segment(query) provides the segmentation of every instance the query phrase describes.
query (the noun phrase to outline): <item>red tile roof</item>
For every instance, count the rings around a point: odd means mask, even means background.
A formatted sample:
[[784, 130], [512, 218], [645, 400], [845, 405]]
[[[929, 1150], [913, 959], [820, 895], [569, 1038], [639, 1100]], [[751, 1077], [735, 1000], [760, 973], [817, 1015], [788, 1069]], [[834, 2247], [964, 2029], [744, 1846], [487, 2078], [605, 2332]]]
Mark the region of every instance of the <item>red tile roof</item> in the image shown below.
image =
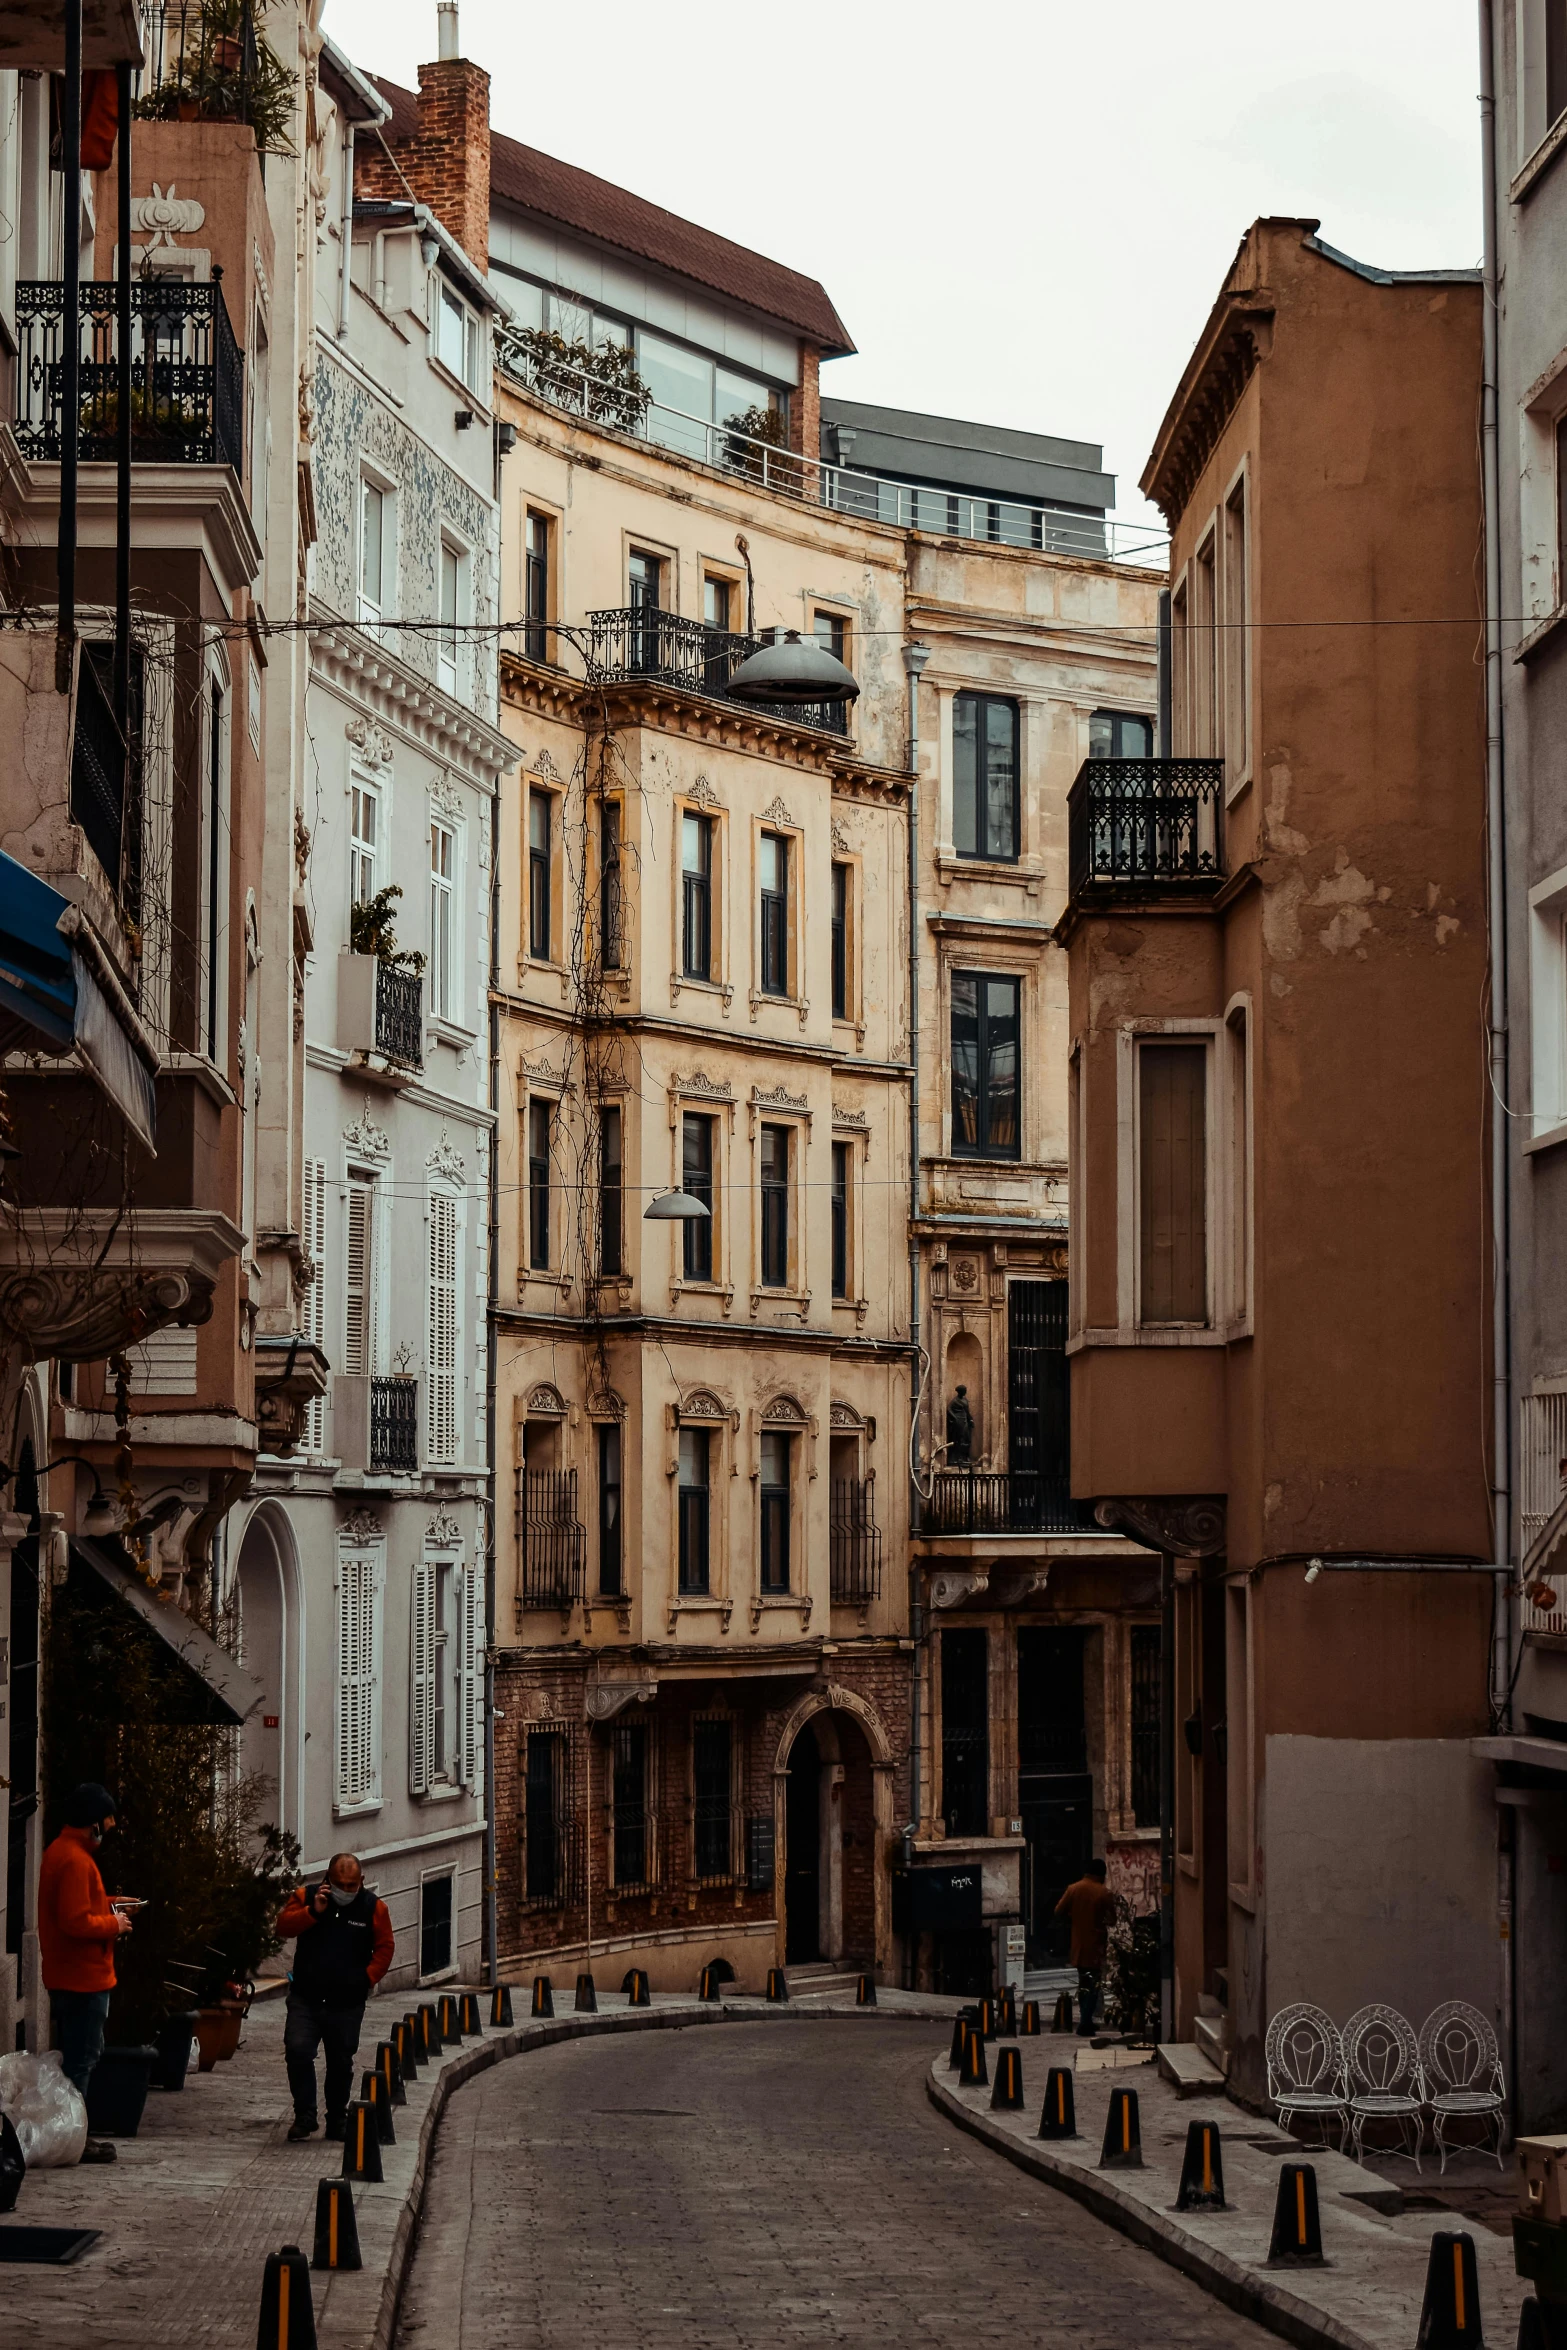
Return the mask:
[[[593, 175], [494, 131], [490, 154], [492, 196], [697, 284], [789, 328], [830, 355], [850, 354], [855, 347], [821, 284]], [[377, 76], [369, 76], [393, 109], [386, 136], [395, 144], [418, 134], [418, 96]]]

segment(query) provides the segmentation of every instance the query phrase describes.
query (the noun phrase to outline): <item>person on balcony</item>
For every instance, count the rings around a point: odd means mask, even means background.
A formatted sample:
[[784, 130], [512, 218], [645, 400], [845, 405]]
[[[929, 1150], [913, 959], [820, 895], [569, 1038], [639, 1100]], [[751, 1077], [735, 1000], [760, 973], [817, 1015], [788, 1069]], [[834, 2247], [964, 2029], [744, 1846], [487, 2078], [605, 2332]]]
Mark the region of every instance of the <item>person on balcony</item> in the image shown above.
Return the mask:
[[1097, 1856], [1089, 1861], [1085, 1875], [1068, 1886], [1055, 1907], [1055, 1915], [1066, 1915], [1070, 1924], [1070, 1961], [1077, 1970], [1079, 2010], [1078, 2035], [1092, 2035], [1108, 1948], [1108, 1933], [1118, 1900], [1106, 1884], [1106, 1862]]
[[[62, 2054], [62, 2069], [84, 2098], [103, 2049], [110, 1996], [117, 1982], [113, 1951], [118, 1938], [132, 1931], [131, 1917], [110, 1903], [95, 1856], [115, 1826], [116, 1800], [102, 1784], [85, 1783], [73, 1789], [65, 1808], [66, 1824], [45, 1850], [40, 1868], [37, 1913], [42, 1975], [51, 2000], [54, 2036]], [[113, 2143], [88, 2137], [82, 2161], [107, 2162], [117, 2159]]]
[[286, 2004], [284, 2052], [295, 2118], [287, 2136], [294, 2141], [310, 2138], [317, 2127], [316, 2048], [325, 2047], [325, 2138], [342, 2141], [353, 2084], [353, 2070], [367, 1998], [391, 1963], [396, 1943], [386, 1907], [365, 1884], [359, 1860], [349, 1852], [334, 1855], [323, 1880], [297, 1888], [278, 1918], [278, 1934], [297, 1943]]

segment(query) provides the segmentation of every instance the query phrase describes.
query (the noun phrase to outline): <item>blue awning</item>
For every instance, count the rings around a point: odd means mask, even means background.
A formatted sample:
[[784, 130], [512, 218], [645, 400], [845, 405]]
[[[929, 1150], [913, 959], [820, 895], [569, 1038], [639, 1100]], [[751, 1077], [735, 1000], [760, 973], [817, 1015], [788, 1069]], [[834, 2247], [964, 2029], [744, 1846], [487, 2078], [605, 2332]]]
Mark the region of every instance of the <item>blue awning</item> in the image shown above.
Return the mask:
[[155, 1068], [148, 1045], [110, 983], [96, 974], [83, 943], [89, 935], [83, 918], [70, 901], [21, 863], [0, 851], [0, 1049], [63, 1056], [79, 1063], [149, 1149], [155, 1150]]

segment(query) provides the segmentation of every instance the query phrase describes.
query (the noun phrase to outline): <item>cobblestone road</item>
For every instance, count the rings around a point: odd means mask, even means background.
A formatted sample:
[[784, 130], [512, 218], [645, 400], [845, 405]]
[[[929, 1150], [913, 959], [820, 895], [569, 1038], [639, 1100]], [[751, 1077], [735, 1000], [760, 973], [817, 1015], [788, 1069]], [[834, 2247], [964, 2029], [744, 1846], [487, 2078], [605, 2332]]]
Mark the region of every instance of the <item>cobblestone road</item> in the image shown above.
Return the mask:
[[960, 2134], [929, 2107], [922, 2082], [933, 2035], [915, 2024], [789, 2020], [574, 2043], [502, 2063], [453, 2095], [442, 2123], [398, 2340], [403, 2350], [749, 2350], [750, 2345], [942, 2345], [944, 2350], [1079, 2344], [1098, 2350], [1224, 2350], [1274, 2339], [1066, 2199]]

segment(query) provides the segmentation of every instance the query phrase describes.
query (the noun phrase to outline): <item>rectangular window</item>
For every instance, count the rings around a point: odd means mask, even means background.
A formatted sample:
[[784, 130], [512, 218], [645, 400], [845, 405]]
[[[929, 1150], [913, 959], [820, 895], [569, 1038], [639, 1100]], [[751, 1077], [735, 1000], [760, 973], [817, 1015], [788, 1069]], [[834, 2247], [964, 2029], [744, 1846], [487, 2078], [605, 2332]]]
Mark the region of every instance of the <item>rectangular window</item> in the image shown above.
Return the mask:
[[1251, 1311], [1250, 1182], [1250, 1119], [1247, 1016], [1244, 1008], [1237, 1008], [1226, 1025], [1228, 1092], [1228, 1186], [1229, 1294], [1224, 1308], [1230, 1323], [1246, 1320]]
[[1555, 123], [1567, 109], [1567, 0], [1545, 0], [1545, 53], [1547, 129]]
[[1156, 1625], [1132, 1626], [1130, 1634], [1130, 1722], [1132, 1811], [1137, 1828], [1151, 1828], [1160, 1825], [1160, 1758], [1159, 1753], [1162, 1671], [1161, 1665], [1162, 1629]]
[[221, 685], [215, 677], [210, 682], [208, 722], [208, 786], [205, 811], [204, 906], [205, 1013], [204, 1046], [208, 1058], [216, 1062], [220, 1056], [220, 1030], [219, 1013], [226, 926], [226, 877], [229, 869], [224, 815], [225, 729], [225, 699]]
[[388, 495], [379, 486], [368, 480], [361, 481], [359, 592], [359, 617], [361, 621], [378, 621], [384, 616], [387, 560]]
[[621, 826], [622, 810], [619, 802], [605, 802], [600, 809], [600, 936], [603, 963], [607, 970], [621, 969], [623, 963]]
[[526, 512], [525, 531], [523, 598], [523, 649], [526, 659], [542, 662], [549, 659], [549, 569], [551, 523], [546, 516], [530, 509]]
[[437, 354], [441, 362], [453, 375], [473, 389], [477, 387], [480, 337], [479, 323], [452, 289], [442, 281], [438, 281]]
[[453, 1966], [454, 1902], [455, 1871], [423, 1878], [420, 1885], [419, 1916], [420, 1977], [425, 1979], [450, 1972]]
[[682, 1222], [682, 1267], [685, 1280], [708, 1282], [714, 1278], [713, 1221], [712, 1217], [715, 1120], [708, 1115], [685, 1113], [682, 1122], [682, 1190], [708, 1207], [707, 1218], [692, 1218]]
[[1203, 1323], [1207, 1317], [1206, 1045], [1200, 1041], [1142, 1042], [1138, 1051], [1140, 1242], [1140, 1322], [1152, 1324]]
[[989, 1829], [988, 1728], [988, 1636], [984, 1629], [943, 1630], [941, 1637], [942, 1752], [942, 1812], [948, 1836], [985, 1835]]
[[619, 1275], [623, 1269], [622, 1218], [623, 1214], [622, 1113], [618, 1106], [606, 1106], [600, 1112], [600, 1270], [603, 1275]]
[[525, 1772], [525, 1897], [529, 1902], [556, 1903], [565, 1897], [565, 1866], [570, 1826], [567, 1739], [558, 1730], [534, 1730], [527, 1732]]
[[[327, 1279], [325, 1256], [326, 1226], [326, 1165], [322, 1159], [306, 1156], [303, 1166], [302, 1245], [314, 1273], [306, 1293], [301, 1317], [306, 1340], [326, 1354], [325, 1310]], [[325, 1401], [319, 1395], [308, 1405], [304, 1441], [307, 1453], [319, 1456], [325, 1449]]]
[[369, 1377], [375, 1369], [378, 1230], [376, 1181], [372, 1175], [350, 1170], [347, 1184], [345, 1270], [345, 1330], [342, 1366], [345, 1375], [358, 1378]]
[[832, 1145], [831, 1176], [831, 1293], [836, 1300], [849, 1297], [849, 1198], [851, 1144], [835, 1141]]
[[618, 1423], [600, 1423], [597, 1432], [598, 1472], [598, 1588], [601, 1597], [620, 1597], [623, 1591], [622, 1523], [622, 1430]]
[[734, 1874], [732, 1776], [733, 1754], [733, 1726], [728, 1719], [696, 1719], [692, 1725], [693, 1822], [693, 1870], [698, 1881], [726, 1881]]
[[958, 694], [953, 703], [953, 803], [954, 845], [960, 857], [1014, 862], [1019, 854], [1020, 818], [1019, 761], [1019, 710], [1015, 702], [984, 695]]
[[351, 824], [349, 848], [350, 902], [355, 907], [367, 904], [375, 897], [378, 888], [379, 796], [374, 789], [355, 780], [351, 787]]
[[709, 575], [704, 577], [703, 589], [704, 611], [704, 624], [711, 629], [727, 632], [731, 626], [730, 616], [732, 585], [728, 580]]
[[458, 631], [461, 576], [461, 558], [457, 550], [443, 541], [440, 548], [439, 563], [439, 608], [440, 630], [437, 642], [437, 683], [444, 692], [453, 695], [457, 693], [459, 646]]
[[844, 666], [848, 666], [848, 621], [842, 616], [818, 611], [814, 617], [813, 633], [818, 644]]
[[551, 1188], [550, 1179], [550, 1141], [551, 1107], [549, 1101], [535, 1098], [529, 1102], [527, 1114], [529, 1234], [529, 1263], [532, 1270], [548, 1270], [550, 1263]]
[[760, 846], [761, 991], [784, 997], [788, 992], [788, 924], [789, 842], [785, 836], [764, 832]]
[[682, 904], [682, 966], [684, 976], [705, 981], [711, 980], [711, 899], [712, 819], [694, 812], [684, 812], [681, 819]]
[[763, 1287], [786, 1289], [789, 1285], [789, 1168], [791, 1132], [787, 1126], [762, 1125], [760, 1136], [761, 1243], [760, 1279]]
[[835, 861], [831, 868], [831, 1015], [836, 1020], [846, 1020], [848, 1016], [848, 928], [850, 869], [847, 864]]
[[1093, 759], [1145, 759], [1153, 756], [1153, 721], [1145, 715], [1101, 708], [1090, 715], [1089, 757]]
[[1187, 588], [1184, 581], [1173, 590], [1171, 609], [1171, 744], [1164, 747], [1168, 755], [1182, 757], [1193, 755], [1190, 707], [1190, 638]]
[[455, 837], [451, 826], [433, 820], [430, 827], [430, 856], [429, 981], [431, 1014], [447, 1020], [453, 1016], [454, 971], [453, 964], [453, 936]]
[[655, 674], [661, 666], [662, 638], [658, 618], [662, 600], [663, 561], [658, 557], [641, 550], [632, 550], [628, 566], [629, 602], [633, 617], [629, 637], [629, 666], [634, 673]]
[[1243, 776], [1249, 765], [1249, 639], [1247, 570], [1248, 562], [1244, 479], [1236, 485], [1224, 509], [1224, 618], [1222, 668], [1225, 704], [1223, 746], [1234, 776]]
[[380, 1716], [379, 1693], [380, 1633], [379, 1560], [371, 1555], [342, 1555], [338, 1563], [338, 1644], [336, 1690], [336, 1804], [340, 1810], [377, 1801], [380, 1789]]
[[709, 1476], [711, 1435], [709, 1429], [684, 1427], [679, 1431], [678, 1468], [678, 1590], [683, 1595], [706, 1595], [709, 1589]]
[[1019, 979], [957, 970], [952, 975], [951, 1047], [952, 1149], [954, 1155], [1016, 1158], [1021, 1155], [1019, 1078], [1020, 1068], [1020, 983]]
[[761, 1437], [760, 1487], [761, 1533], [760, 1589], [765, 1593], [784, 1594], [790, 1589], [791, 1437], [769, 1431]]
[[427, 1443], [431, 1461], [453, 1462], [458, 1456], [459, 1318], [458, 1308], [459, 1252], [458, 1202], [451, 1193], [431, 1192], [429, 1200]]
[[1191, 666], [1191, 737], [1195, 756], [1222, 756], [1223, 710], [1216, 691], [1217, 653], [1216, 550], [1211, 532], [1194, 558], [1191, 576], [1190, 650]]
[[552, 811], [550, 794], [536, 790], [529, 793], [529, 953], [534, 959], [548, 961], [551, 955], [552, 843]]
[[620, 1723], [613, 1725], [611, 1775], [613, 1880], [616, 1887], [639, 1887], [651, 1882], [648, 1731], [645, 1723]]

